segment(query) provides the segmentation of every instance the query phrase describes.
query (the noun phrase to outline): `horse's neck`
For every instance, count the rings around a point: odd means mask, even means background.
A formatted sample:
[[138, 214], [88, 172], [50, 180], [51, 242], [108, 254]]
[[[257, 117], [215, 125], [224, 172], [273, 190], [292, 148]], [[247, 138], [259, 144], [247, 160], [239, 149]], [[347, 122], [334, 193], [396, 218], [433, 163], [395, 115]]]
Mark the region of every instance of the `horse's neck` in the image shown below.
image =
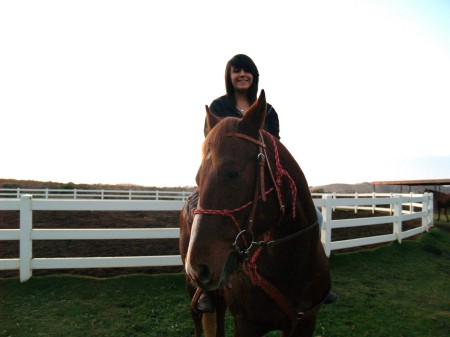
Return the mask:
[[[317, 249], [317, 245], [321, 244], [319, 236], [320, 235], [317, 224], [313, 220], [309, 220], [304, 214], [297, 212], [297, 216], [294, 220], [290, 214], [285, 214], [283, 219], [279, 225], [268, 232], [270, 235], [269, 241], [272, 240], [278, 243], [273, 248], [273, 258], [280, 258], [285, 261], [292, 260], [293, 265], [298, 265], [303, 264], [298, 259], [303, 259], [304, 262], [308, 260], [310, 255], [314, 255]], [[309, 257], [305, 259], [306, 255]]]
[[[282, 177], [281, 191], [282, 201], [285, 207], [286, 211], [279, 225], [279, 228], [275, 228], [273, 232], [276, 240], [293, 234], [312, 225], [317, 218], [316, 212], [306, 180], [300, 167], [288, 150], [284, 147], [282, 143], [275, 141], [275, 146], [279, 156], [279, 163], [289, 177]], [[287, 246], [293, 246], [288, 249], [301, 250], [303, 246], [296, 244], [304, 237], [309, 237], [318, 228], [314, 228], [298, 237], [281, 244]], [[290, 178], [294, 181], [296, 193], [294, 193], [293, 188], [290, 184]], [[292, 202], [292, 198], [295, 198], [295, 203]], [[276, 164], [276, 160], [274, 160], [274, 167]], [[313, 242], [308, 245], [317, 244]], [[275, 156], [275, 152], [271, 155]], [[275, 167], [274, 174], [277, 168]]]
[[[274, 175], [281, 174], [282, 183], [281, 190], [282, 200], [285, 206], [292, 205], [292, 198], [296, 197], [295, 205], [296, 209], [290, 211], [296, 213], [300, 211], [313, 214], [305, 218], [311, 219], [314, 218], [315, 212], [314, 207], [305, 204], [311, 200], [311, 196], [306, 179], [300, 167], [294, 158], [283, 144], [271, 136], [271, 141], [274, 147], [273, 152], [270, 157], [273, 158], [272, 169]], [[296, 192], [294, 193], [293, 189], [288, 180], [292, 179], [295, 185]], [[279, 170], [276, 164], [280, 164], [283, 171], [282, 174]], [[276, 184], [275, 180], [272, 184]], [[289, 215], [286, 213], [285, 217]], [[276, 159], [277, 156], [280, 159]]]

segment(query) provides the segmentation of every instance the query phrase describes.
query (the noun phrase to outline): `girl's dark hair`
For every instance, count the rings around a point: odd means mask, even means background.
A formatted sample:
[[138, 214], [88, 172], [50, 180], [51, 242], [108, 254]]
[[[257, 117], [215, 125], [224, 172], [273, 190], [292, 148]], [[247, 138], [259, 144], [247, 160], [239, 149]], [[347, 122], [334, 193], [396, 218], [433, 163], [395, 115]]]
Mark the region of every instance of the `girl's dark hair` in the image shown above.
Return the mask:
[[247, 95], [250, 105], [256, 101], [257, 97], [259, 78], [259, 73], [257, 68], [255, 64], [251, 58], [246, 55], [242, 54], [238, 54], [229, 60], [226, 66], [225, 73], [225, 79], [227, 96], [236, 104], [235, 92], [231, 80], [231, 67], [235, 67], [240, 68], [252, 74], [253, 76], [253, 81], [251, 86], [248, 91]]

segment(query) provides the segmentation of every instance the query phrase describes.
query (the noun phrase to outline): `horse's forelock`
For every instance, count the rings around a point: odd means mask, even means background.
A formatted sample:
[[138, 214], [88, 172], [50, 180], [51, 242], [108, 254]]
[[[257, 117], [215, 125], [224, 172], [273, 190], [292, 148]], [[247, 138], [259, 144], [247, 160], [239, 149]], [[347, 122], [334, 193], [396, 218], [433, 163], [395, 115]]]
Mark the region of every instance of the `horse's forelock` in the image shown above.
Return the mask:
[[227, 133], [233, 133], [237, 131], [237, 126], [240, 119], [233, 117], [226, 117], [212, 129], [207, 135], [203, 144], [202, 155], [202, 159], [204, 160], [208, 154], [210, 144], [214, 144], [215, 146], [220, 148], [225, 138]]

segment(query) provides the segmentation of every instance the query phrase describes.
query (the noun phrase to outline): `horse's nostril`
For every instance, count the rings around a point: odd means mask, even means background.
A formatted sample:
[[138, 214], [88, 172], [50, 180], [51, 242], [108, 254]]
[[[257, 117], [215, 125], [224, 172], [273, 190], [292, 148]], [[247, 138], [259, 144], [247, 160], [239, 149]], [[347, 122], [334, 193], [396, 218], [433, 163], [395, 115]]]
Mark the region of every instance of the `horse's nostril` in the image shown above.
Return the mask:
[[198, 277], [199, 281], [203, 284], [207, 284], [211, 279], [211, 274], [209, 269], [206, 265], [200, 264], [198, 270]]

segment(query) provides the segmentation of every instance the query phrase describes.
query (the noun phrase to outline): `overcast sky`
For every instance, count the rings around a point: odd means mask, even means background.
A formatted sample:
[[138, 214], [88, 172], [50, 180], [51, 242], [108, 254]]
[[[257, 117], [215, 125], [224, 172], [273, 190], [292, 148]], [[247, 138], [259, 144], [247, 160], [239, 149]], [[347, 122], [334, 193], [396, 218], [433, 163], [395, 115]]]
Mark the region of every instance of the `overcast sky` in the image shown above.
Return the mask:
[[267, 98], [279, 114], [282, 141], [295, 157], [302, 168], [310, 185], [397, 180], [450, 178], [450, 0], [246, 1], [184, 1], [60, 1], [1, 1], [0, 7], [0, 178], [6, 178], [83, 183], [127, 183], [151, 186], [193, 186], [200, 158], [205, 113], [204, 106], [225, 93], [224, 72], [226, 63], [234, 54], [245, 53], [254, 60], [260, 71], [260, 89], [265, 89]]

